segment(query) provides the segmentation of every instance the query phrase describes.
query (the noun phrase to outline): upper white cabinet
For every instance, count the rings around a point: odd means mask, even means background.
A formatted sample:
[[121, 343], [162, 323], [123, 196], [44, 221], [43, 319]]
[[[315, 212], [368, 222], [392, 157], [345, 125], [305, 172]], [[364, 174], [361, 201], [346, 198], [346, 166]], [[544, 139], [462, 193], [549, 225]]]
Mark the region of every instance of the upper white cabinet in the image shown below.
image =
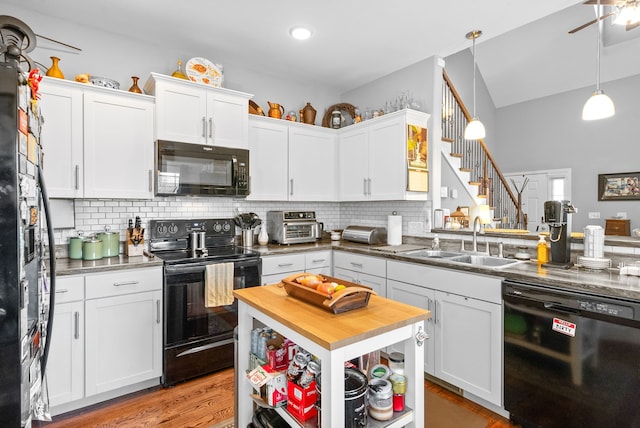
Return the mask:
[[251, 193], [248, 199], [278, 201], [335, 201], [337, 193], [336, 160], [337, 136], [335, 130], [265, 117], [250, 115], [249, 120], [249, 142], [251, 178]]
[[44, 78], [41, 87], [41, 112], [45, 121], [42, 133], [42, 140], [44, 156], [44, 169], [50, 198], [118, 198], [151, 199], [153, 195], [152, 179], [153, 163], [153, 133], [154, 101], [152, 97], [77, 83], [58, 79]]
[[211, 87], [206, 85], [155, 73], [152, 73], [144, 88], [145, 92], [156, 96], [156, 139], [248, 149], [248, 101], [253, 95], [228, 89]]
[[391, 200], [426, 200], [427, 192], [408, 192], [408, 149], [407, 145], [408, 125], [415, 125], [426, 129], [429, 114], [411, 110], [402, 110], [374, 119], [349, 126], [339, 131], [338, 155], [340, 184], [339, 185], [340, 201]]

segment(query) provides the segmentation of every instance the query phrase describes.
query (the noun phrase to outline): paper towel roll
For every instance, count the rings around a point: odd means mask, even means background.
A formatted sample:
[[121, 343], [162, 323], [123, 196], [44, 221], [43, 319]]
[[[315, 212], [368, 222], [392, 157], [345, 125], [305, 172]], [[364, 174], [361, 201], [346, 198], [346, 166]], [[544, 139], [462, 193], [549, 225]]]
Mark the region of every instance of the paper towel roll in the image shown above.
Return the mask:
[[398, 215], [388, 215], [387, 240], [387, 245], [402, 245], [402, 216]]

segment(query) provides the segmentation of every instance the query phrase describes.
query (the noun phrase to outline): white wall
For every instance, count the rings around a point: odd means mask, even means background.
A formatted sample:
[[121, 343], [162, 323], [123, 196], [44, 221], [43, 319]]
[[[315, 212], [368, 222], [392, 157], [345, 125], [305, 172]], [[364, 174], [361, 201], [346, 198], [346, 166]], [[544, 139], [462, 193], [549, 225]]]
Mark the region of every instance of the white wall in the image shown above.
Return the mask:
[[[578, 209], [578, 213], [572, 215], [573, 231], [580, 231], [588, 224], [605, 225], [605, 218], [610, 218], [620, 212], [626, 212], [631, 221], [632, 229], [640, 226], [640, 201], [598, 201], [598, 174], [633, 172], [640, 171], [638, 124], [640, 108], [640, 75], [603, 84], [602, 89], [615, 101], [616, 115], [611, 118], [589, 122], [581, 120], [582, 107], [594, 89], [593, 87], [576, 90], [502, 108], [496, 111], [497, 132], [494, 156], [503, 172], [512, 172], [568, 168], [572, 170], [572, 202]], [[601, 220], [588, 219], [588, 212], [601, 212]]]

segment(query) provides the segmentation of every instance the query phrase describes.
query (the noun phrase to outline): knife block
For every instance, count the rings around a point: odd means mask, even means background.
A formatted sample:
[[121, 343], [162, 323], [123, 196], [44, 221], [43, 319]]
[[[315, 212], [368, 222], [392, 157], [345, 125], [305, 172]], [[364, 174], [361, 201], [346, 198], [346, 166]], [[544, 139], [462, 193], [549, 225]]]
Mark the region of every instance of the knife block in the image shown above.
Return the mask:
[[[126, 255], [130, 257], [133, 256], [142, 256], [144, 251], [144, 236], [139, 236], [140, 240], [136, 246], [133, 241], [132, 232], [130, 229], [126, 229], [126, 238], [124, 247]], [[138, 229], [134, 229], [134, 233], [142, 234], [144, 229], [143, 228], [141, 233]]]

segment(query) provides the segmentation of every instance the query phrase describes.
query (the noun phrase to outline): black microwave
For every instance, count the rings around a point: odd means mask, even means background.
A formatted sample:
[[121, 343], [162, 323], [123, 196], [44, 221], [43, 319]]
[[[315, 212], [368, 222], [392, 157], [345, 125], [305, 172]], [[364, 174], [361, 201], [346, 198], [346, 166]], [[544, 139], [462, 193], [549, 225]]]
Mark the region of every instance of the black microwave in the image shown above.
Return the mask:
[[243, 149], [158, 140], [155, 147], [155, 183], [156, 195], [163, 196], [217, 196], [246, 197], [249, 193], [249, 150]]

